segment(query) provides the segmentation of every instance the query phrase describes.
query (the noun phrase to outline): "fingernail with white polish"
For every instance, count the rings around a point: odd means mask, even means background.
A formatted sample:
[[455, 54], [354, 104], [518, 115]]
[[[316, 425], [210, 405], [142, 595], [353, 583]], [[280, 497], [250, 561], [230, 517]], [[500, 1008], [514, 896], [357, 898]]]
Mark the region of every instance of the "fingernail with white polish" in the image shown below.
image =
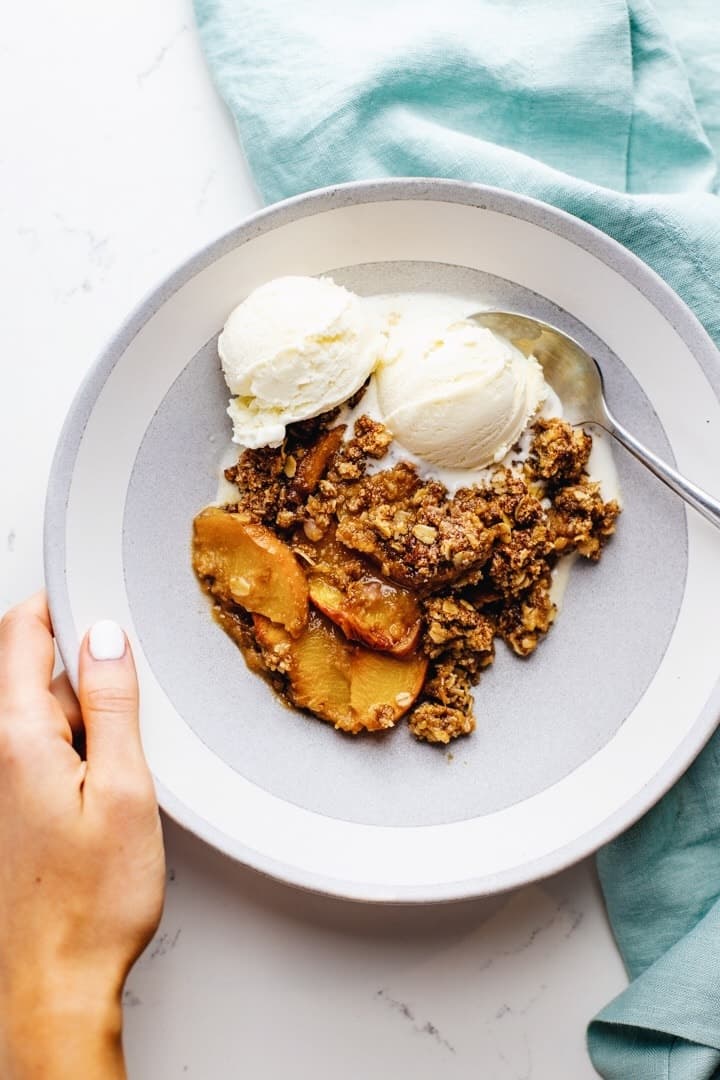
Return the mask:
[[123, 657], [126, 649], [126, 640], [124, 632], [118, 624], [110, 620], [103, 620], [94, 624], [89, 632], [88, 645], [91, 656], [96, 660], [117, 660]]

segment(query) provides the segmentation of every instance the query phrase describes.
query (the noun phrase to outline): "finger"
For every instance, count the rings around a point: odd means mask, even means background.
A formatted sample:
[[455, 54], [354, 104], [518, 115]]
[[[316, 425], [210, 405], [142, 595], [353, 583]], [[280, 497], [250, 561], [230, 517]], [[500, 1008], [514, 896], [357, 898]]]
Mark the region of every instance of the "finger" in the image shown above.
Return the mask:
[[79, 702], [65, 672], [61, 672], [51, 683], [50, 690], [58, 702], [70, 726], [74, 737], [81, 735], [83, 731], [82, 715]]
[[24, 601], [12, 608], [8, 614], [13, 611], [35, 616], [39, 619], [47, 630], [52, 634], [52, 626], [47, 601], [47, 596], [45, 590], [39, 590]]
[[16, 700], [38, 690], [48, 690], [55, 661], [55, 647], [45, 593], [39, 593], [8, 611], [0, 623], [0, 696], [7, 701]]
[[93, 627], [82, 643], [79, 666], [79, 699], [86, 738], [88, 773], [86, 785], [95, 782], [105, 790], [132, 785], [136, 779], [146, 780], [147, 770], [140, 740], [138, 712], [138, 688], [135, 667], [127, 639], [120, 627], [113, 622], [103, 621]]

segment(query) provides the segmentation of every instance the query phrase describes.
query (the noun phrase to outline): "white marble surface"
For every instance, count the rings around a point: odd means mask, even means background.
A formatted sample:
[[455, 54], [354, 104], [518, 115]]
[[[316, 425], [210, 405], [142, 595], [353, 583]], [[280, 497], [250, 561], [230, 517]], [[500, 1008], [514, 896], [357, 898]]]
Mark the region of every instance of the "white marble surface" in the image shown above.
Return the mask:
[[[160, 932], [131, 976], [126, 994], [127, 1048], [132, 1080], [227, 1080], [240, 1076], [359, 1080], [368, 1076], [500, 1080], [584, 1080], [595, 1075], [584, 1053], [586, 1021], [625, 984], [590, 861], [545, 883], [491, 900], [424, 909], [371, 908], [305, 895], [237, 867], [167, 822], [169, 880], [167, 906]], [[230, 120], [215, 94], [199, 52], [189, 0], [62, 5], [42, 0], [6, 10], [0, 45], [0, 273], [2, 280], [0, 427], [0, 610], [41, 585], [41, 519], [47, 471], [64, 413], [82, 376], [122, 316], [187, 254], [231, 226], [258, 204]]]

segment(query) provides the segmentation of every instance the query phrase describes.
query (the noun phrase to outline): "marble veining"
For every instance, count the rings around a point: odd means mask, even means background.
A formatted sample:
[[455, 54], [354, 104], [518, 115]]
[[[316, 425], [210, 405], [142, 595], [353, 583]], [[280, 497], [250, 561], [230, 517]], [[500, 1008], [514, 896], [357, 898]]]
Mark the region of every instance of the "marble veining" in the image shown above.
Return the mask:
[[446, 1039], [442, 1035], [436, 1026], [429, 1019], [423, 1022], [418, 1020], [409, 1004], [392, 997], [380, 988], [375, 995], [385, 1004], [394, 1010], [411, 1023], [415, 1032], [429, 1036], [435, 1040], [452, 1054], [456, 1053], [455, 1047]]
[[188, 33], [191, 28], [189, 24], [184, 23], [156, 53], [152, 60], [147, 66], [137, 73], [137, 80], [140, 85], [147, 79], [156, 74], [168, 55], [182, 35]]

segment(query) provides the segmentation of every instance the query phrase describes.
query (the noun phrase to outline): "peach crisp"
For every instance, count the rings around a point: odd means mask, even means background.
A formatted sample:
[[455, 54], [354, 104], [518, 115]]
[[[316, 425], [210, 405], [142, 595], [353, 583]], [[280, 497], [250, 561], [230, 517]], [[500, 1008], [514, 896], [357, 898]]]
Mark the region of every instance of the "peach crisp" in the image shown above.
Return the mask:
[[485, 480], [451, 494], [439, 481], [422, 478], [414, 464], [404, 461], [382, 467], [392, 442], [391, 432], [365, 414], [355, 421], [352, 434], [338, 422], [338, 410], [289, 426], [280, 447], [244, 450], [225, 476], [238, 490], [236, 503], [203, 509], [194, 521], [193, 564], [200, 583], [212, 600], [217, 621], [240, 647], [250, 668], [265, 677], [284, 701], [352, 734], [387, 730], [405, 716], [416, 738], [441, 745], [475, 729], [473, 687], [494, 658], [495, 640], [502, 639], [518, 656], [529, 657], [551, 626], [557, 612], [551, 596], [552, 572], [558, 561], [574, 552], [595, 562], [613, 531], [620, 507], [615, 501], [603, 501], [599, 487], [586, 473], [592, 438], [559, 419], [535, 419], [528, 456], [511, 469], [500, 465], [489, 470]]

